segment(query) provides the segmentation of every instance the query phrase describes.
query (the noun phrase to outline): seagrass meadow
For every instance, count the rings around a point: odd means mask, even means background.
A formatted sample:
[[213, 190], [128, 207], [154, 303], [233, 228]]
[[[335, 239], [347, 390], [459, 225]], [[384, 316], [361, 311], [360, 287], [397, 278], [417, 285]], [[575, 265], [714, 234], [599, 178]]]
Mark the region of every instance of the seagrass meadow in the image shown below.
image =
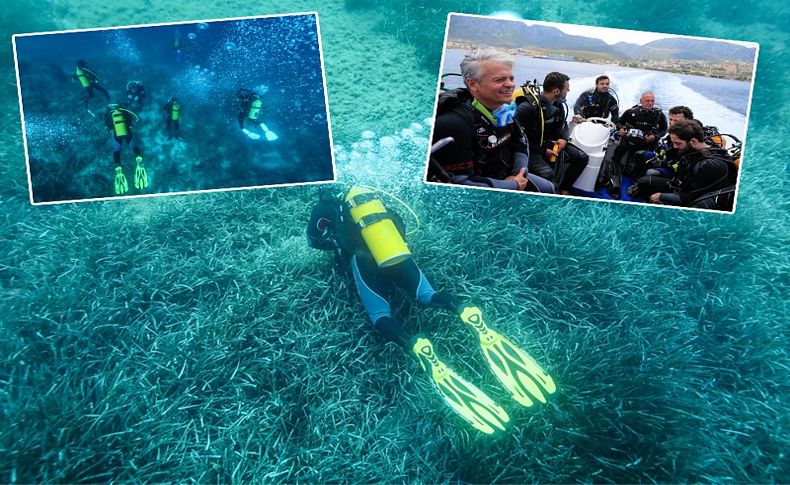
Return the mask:
[[[146, 2], [144, 8], [65, 0], [13, 1], [3, 7], [0, 82], [0, 482], [402, 483], [657, 482], [774, 483], [790, 482], [790, 331], [788, 325], [790, 169], [784, 149], [788, 135], [788, 89], [784, 81], [788, 17], [782, 2], [640, 3], [615, 1], [598, 9], [576, 0], [547, 7], [503, 0], [499, 7], [533, 19], [756, 41], [761, 44], [739, 200], [732, 215], [422, 185], [445, 17], [449, 11], [492, 14], [488, 3], [457, 0], [440, 3], [410, 0], [391, 5], [372, 1]], [[304, 186], [46, 206], [29, 205], [10, 33], [299, 12], [319, 12], [339, 182], [378, 186], [411, 204], [421, 223], [409, 241], [418, 264], [435, 286], [477, 302], [491, 324], [530, 353], [553, 376], [559, 390], [544, 404], [522, 409], [497, 385], [470, 334], [451, 313], [417, 307], [403, 294], [394, 309], [409, 331], [429, 334], [440, 356], [505, 407], [512, 419], [506, 433], [482, 436], [445, 408], [416, 361], [376, 335], [369, 326], [351, 280], [329, 254], [307, 248], [303, 231], [319, 187]], [[387, 202], [413, 228], [417, 227], [395, 202]]]

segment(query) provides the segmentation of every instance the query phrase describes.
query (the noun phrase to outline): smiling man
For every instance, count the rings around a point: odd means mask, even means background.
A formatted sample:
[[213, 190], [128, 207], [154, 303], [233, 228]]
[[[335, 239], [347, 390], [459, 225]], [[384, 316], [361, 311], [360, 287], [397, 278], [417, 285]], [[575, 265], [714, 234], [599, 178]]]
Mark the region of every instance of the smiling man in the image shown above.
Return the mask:
[[552, 183], [528, 172], [529, 148], [525, 134], [514, 118], [515, 106], [512, 101], [515, 84], [512, 58], [494, 49], [487, 48], [476, 50], [466, 54], [460, 65], [466, 87], [440, 94], [433, 138], [434, 143], [452, 137], [452, 142], [432, 154], [429, 178], [465, 185], [552, 193], [556, 190]]
[[595, 83], [596, 87], [580, 94], [574, 106], [574, 118], [578, 121], [583, 118], [598, 117], [609, 117], [613, 123], [617, 123], [619, 119], [619, 106], [616, 98], [610, 92], [610, 78], [604, 74], [596, 78]]

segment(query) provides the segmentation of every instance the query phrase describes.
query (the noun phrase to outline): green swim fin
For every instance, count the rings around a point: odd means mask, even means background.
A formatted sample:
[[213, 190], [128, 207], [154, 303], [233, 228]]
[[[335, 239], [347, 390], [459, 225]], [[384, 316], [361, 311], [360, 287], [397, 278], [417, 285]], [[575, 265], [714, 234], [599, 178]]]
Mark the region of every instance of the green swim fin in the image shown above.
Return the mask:
[[259, 125], [264, 132], [265, 137], [269, 141], [274, 141], [278, 139], [279, 137], [276, 133], [270, 130], [265, 123], [261, 122]]
[[540, 366], [535, 360], [505, 337], [487, 326], [483, 319], [481, 310], [475, 306], [465, 306], [460, 313], [461, 320], [478, 336], [482, 351], [492, 371], [516, 401], [524, 406], [529, 407], [534, 404], [533, 399], [546, 403], [545, 394], [553, 394], [556, 390], [556, 386], [553, 380]]
[[126, 193], [129, 189], [127, 180], [120, 165], [119, 165], [115, 167], [114, 187], [116, 195], [122, 195]]
[[430, 376], [437, 390], [449, 407], [475, 428], [486, 434], [492, 434], [499, 430], [504, 430], [509, 417], [505, 411], [482, 391], [462, 378], [438, 359], [431, 343], [428, 339], [420, 337], [416, 339], [412, 347], [412, 351], [417, 357], [422, 367]]
[[143, 159], [142, 156], [137, 156], [136, 161], [137, 165], [135, 171], [135, 180], [134, 184], [136, 189], [144, 189], [148, 187], [148, 179], [147, 172], [142, 163]]

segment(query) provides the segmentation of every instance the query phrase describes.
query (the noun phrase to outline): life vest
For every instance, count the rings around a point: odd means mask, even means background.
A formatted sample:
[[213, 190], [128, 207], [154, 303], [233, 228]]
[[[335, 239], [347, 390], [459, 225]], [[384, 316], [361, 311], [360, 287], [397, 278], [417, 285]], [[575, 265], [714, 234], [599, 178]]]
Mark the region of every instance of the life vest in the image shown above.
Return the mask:
[[86, 88], [90, 86], [90, 81], [86, 73], [81, 68], [77, 67], [75, 73], [82, 86], [82, 87]]
[[248, 113], [248, 118], [252, 120], [256, 120], [259, 118], [262, 107], [262, 102], [258, 97], [251, 102], [250, 107]]
[[122, 137], [128, 135], [128, 129], [126, 123], [125, 118], [122, 111], [118, 109], [114, 109], [111, 113], [115, 137]]
[[179, 120], [180, 112], [180, 108], [178, 103], [177, 102], [173, 102], [171, 106], [171, 119], [175, 121]]

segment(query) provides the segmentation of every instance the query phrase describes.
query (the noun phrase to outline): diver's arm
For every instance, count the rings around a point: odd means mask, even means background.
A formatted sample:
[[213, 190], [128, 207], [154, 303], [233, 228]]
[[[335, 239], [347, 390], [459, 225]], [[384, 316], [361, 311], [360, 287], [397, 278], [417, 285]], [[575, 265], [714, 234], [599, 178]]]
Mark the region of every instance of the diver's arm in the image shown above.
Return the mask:
[[609, 108], [612, 123], [618, 124], [619, 119], [619, 106], [615, 98], [609, 93], [609, 101], [613, 104]]
[[[541, 123], [538, 113], [539, 107], [527, 101], [520, 104], [517, 109], [516, 118], [521, 127], [525, 130], [525, 134], [528, 138], [528, 152], [537, 153], [541, 151], [539, 136], [534, 136], [534, 127]], [[540, 130], [539, 125], [537, 130]]]
[[659, 112], [659, 117], [657, 130], [656, 135], [657, 138], [660, 138], [666, 135], [668, 129], [668, 125], [666, 117], [663, 112]]
[[463, 175], [457, 175], [452, 179], [451, 183], [462, 185], [480, 187], [498, 188], [512, 190], [518, 190], [518, 183], [513, 180], [503, 180], [486, 177]]
[[308, 245], [312, 248], [322, 250], [333, 250], [338, 246], [333, 237], [335, 229], [335, 213], [324, 201], [320, 201], [313, 209], [307, 227], [306, 233]]
[[585, 103], [586, 99], [587, 92], [582, 92], [579, 96], [576, 102], [573, 107], [574, 116], [575, 115], [581, 115], [581, 111]]

